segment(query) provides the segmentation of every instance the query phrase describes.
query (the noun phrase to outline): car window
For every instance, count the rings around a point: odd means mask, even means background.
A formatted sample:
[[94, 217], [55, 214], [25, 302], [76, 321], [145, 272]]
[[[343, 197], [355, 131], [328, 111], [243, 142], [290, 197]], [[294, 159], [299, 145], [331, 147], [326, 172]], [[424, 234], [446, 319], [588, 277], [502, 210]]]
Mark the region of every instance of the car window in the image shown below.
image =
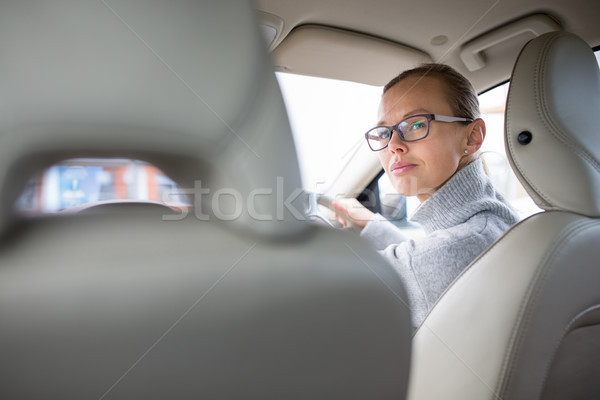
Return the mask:
[[127, 159], [97, 159], [87, 158], [66, 160], [56, 164], [38, 174], [30, 179], [16, 204], [17, 210], [23, 214], [33, 215], [58, 212], [87, 204], [110, 200], [128, 200], [151, 201], [162, 203], [174, 207], [180, 207], [189, 205], [185, 196], [181, 194], [175, 182], [166, 175], [159, 169], [143, 161]]
[[298, 156], [303, 186], [307, 191], [320, 192], [333, 180], [348, 161], [350, 156], [357, 146], [364, 145], [364, 134], [376, 119], [376, 114], [382, 88], [373, 86], [344, 81], [312, 77], [279, 72], [276, 73], [281, 89], [293, 133]]

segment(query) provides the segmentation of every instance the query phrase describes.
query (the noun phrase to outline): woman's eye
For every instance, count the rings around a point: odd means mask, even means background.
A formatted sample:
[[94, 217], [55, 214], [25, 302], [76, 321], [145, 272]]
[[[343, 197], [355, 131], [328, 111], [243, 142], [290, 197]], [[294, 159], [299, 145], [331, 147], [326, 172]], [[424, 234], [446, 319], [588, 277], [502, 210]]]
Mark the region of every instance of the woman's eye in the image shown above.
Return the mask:
[[390, 134], [391, 133], [383, 131], [385, 132], [377, 132], [369, 133], [368, 135], [368, 139], [377, 141], [386, 140], [390, 137]]
[[412, 123], [409, 125], [409, 129], [412, 131], [423, 129], [427, 128], [425, 127], [427, 126], [425, 121], [423, 120], [419, 121], [417, 121]]
[[390, 132], [388, 131], [384, 132], [383, 132], [379, 134], [379, 137], [381, 140], [385, 140], [389, 138], [390, 136]]

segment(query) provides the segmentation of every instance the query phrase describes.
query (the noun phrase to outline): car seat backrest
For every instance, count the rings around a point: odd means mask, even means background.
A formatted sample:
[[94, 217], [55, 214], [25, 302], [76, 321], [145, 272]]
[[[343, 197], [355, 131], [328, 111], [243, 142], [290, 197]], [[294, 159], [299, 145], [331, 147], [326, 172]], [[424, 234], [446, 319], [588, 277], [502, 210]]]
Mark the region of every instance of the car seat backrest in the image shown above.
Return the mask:
[[[301, 184], [293, 142], [280, 93], [255, 20], [244, 17], [253, 12], [249, 6], [230, 1], [222, 5], [187, 2], [172, 5], [131, 1], [121, 2], [102, 1], [70, 8], [69, 3], [60, 1], [52, 5], [41, 2], [25, 4], [4, 4], [0, 19], [0, 86], [2, 90], [2, 111], [0, 119], [0, 190], [3, 194], [0, 206], [0, 232], [11, 217], [13, 204], [25, 183], [35, 172], [60, 160], [76, 157], [124, 157], [144, 159], [161, 168], [185, 189], [210, 188], [212, 195], [220, 189], [226, 192], [233, 188], [245, 204], [250, 198], [257, 215], [269, 217], [252, 219], [244, 212], [236, 222], [250, 229], [275, 236], [304, 229], [305, 225], [298, 222], [298, 214], [283, 206], [275, 215], [277, 197], [288, 199]], [[223, 205], [223, 214], [235, 214]]]
[[600, 374], [600, 291], [597, 286], [600, 281], [600, 228], [598, 191], [600, 187], [600, 130], [595, 120], [600, 102], [600, 76], [597, 62], [590, 47], [582, 40], [567, 32], [553, 32], [534, 39], [523, 48], [513, 71], [506, 112], [506, 147], [514, 171], [538, 205], [546, 211], [534, 215], [512, 227], [458, 277], [435, 305], [413, 338], [413, 362], [409, 387], [409, 398], [520, 399], [599, 398], [600, 390], [597, 378]]
[[[369, 398], [400, 399], [405, 396], [410, 358], [410, 320], [406, 295], [398, 275], [383, 259], [350, 233], [311, 226], [294, 200], [302, 200], [299, 170], [291, 134], [280, 93], [249, 1], [41, 1], [0, 2], [0, 355], [0, 398], [193, 399]], [[194, 196], [194, 209], [183, 219], [151, 212], [102, 211], [25, 220], [16, 216], [12, 205], [31, 174], [60, 160], [75, 157], [128, 157], [153, 163]]]

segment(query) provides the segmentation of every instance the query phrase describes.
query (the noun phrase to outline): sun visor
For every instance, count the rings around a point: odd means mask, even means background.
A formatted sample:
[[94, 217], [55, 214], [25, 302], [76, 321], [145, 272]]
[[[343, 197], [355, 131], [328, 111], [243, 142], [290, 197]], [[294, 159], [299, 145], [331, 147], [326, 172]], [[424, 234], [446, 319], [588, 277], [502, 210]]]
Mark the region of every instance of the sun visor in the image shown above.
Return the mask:
[[382, 86], [392, 78], [404, 70], [417, 66], [424, 62], [432, 62], [431, 58], [425, 53], [397, 43], [349, 31], [333, 28], [314, 25], [304, 25], [292, 31], [273, 52], [275, 67], [278, 71], [313, 76], [351, 81], [378, 86]]

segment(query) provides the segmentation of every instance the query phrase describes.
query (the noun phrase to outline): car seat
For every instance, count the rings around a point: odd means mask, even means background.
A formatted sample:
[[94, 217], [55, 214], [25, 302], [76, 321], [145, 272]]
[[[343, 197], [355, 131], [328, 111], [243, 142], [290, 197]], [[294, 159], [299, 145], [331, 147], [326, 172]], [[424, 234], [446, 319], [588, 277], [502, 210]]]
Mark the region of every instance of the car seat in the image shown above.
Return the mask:
[[[363, 398], [400, 399], [405, 395], [410, 357], [410, 320], [403, 286], [391, 267], [352, 234], [310, 225], [302, 216], [303, 195], [293, 142], [280, 92], [251, 5], [245, 1], [33, 1], [0, 3], [0, 355], [0, 399], [135, 399], [201, 399]], [[58, 161], [75, 157], [119, 157], [141, 159], [161, 168], [185, 190], [196, 207], [186, 215], [159, 215], [155, 212], [77, 213], [28, 220], [16, 214], [13, 205], [30, 176]]]
[[513, 70], [506, 108], [505, 143], [511, 165], [522, 184], [543, 212], [531, 216], [510, 229], [460, 275], [435, 305], [413, 338], [413, 358], [409, 388], [409, 399], [587, 399], [600, 397], [600, 219], [600, 138], [597, 116], [600, 105], [600, 75], [597, 62], [591, 49], [583, 40], [567, 32], [555, 32], [543, 35], [529, 42], [522, 51]]

